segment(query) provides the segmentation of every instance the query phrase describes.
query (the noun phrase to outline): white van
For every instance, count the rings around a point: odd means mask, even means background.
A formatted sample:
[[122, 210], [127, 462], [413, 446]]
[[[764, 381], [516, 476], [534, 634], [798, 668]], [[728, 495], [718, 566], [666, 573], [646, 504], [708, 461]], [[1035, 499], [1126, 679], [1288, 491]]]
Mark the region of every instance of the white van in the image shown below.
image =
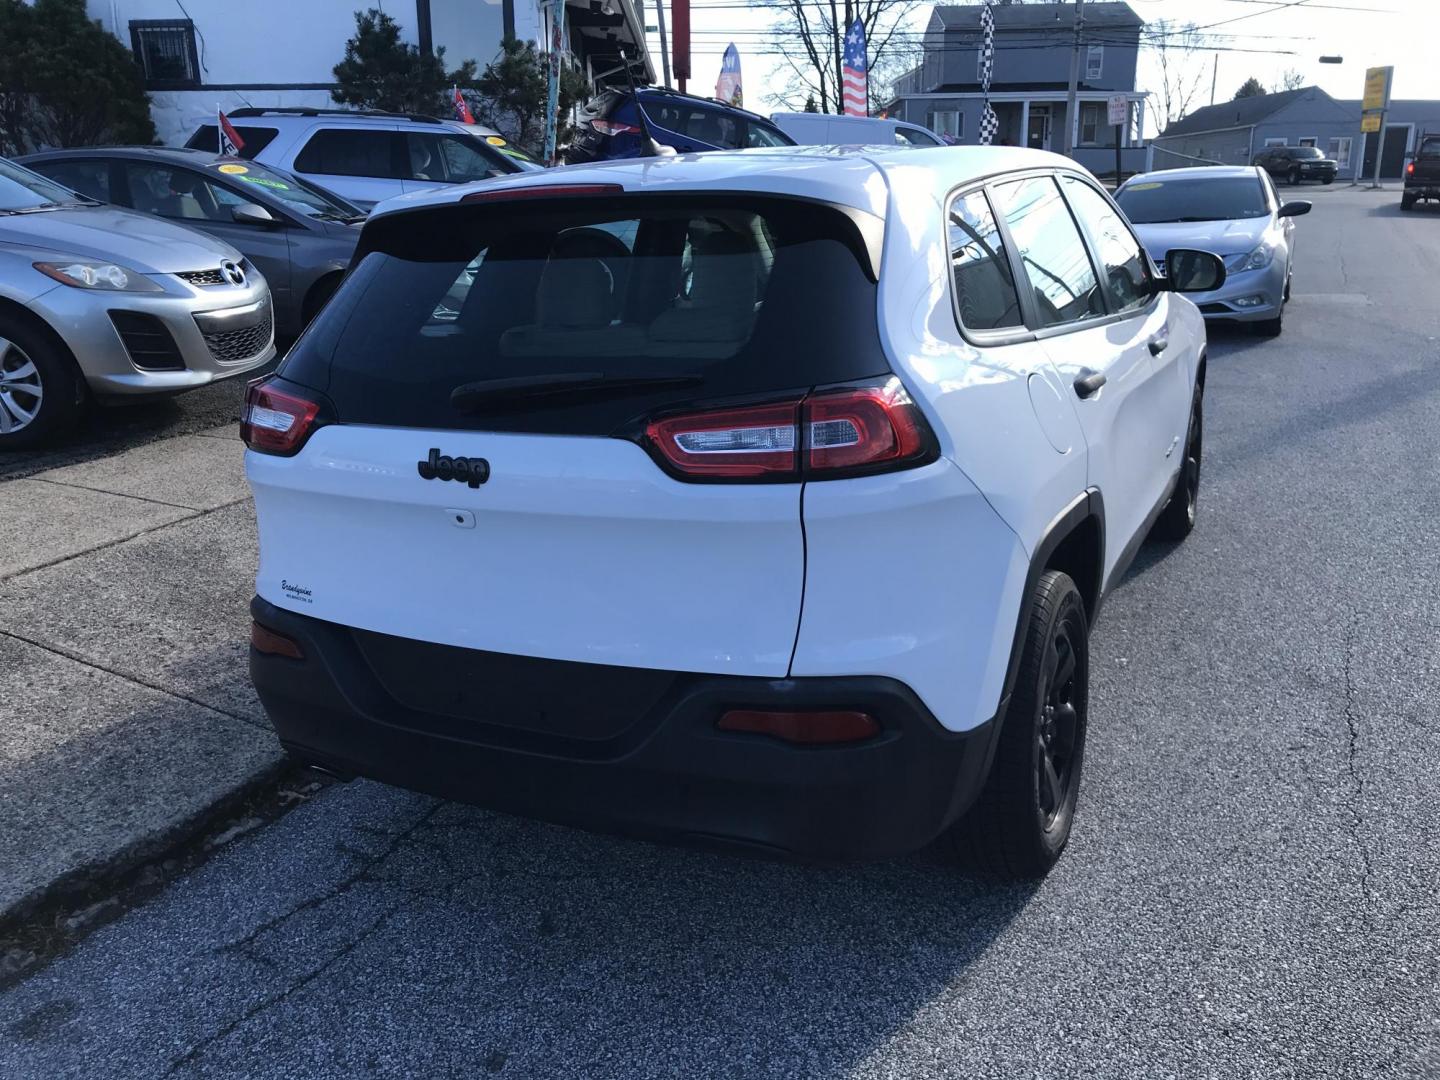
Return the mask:
[[771, 121], [800, 145], [874, 145], [895, 144], [923, 146], [947, 145], [943, 138], [923, 126], [892, 119], [813, 113], [781, 113], [772, 114]]

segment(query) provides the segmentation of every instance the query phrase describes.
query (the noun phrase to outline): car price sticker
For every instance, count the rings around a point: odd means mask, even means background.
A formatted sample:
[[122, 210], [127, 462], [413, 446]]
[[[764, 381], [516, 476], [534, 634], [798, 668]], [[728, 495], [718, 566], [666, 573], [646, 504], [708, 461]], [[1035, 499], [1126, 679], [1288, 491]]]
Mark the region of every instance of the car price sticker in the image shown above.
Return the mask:
[[218, 171], [227, 175], [244, 175], [248, 173], [248, 169], [245, 166], [236, 164], [223, 164], [218, 167]]

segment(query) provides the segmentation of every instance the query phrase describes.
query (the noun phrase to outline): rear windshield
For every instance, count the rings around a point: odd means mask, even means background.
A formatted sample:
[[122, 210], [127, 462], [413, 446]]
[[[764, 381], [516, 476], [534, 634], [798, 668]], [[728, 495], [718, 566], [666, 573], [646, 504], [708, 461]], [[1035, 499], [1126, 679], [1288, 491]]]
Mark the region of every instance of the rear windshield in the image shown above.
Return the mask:
[[[241, 158], [251, 159], [273, 140], [279, 132], [277, 128], [243, 125], [236, 125], [235, 129], [244, 144], [239, 151]], [[220, 152], [218, 141], [218, 126], [212, 123], [200, 125], [185, 144], [186, 148]]]
[[1294, 159], [1317, 159], [1323, 157], [1321, 152], [1317, 147], [1303, 146], [1301, 147], [1291, 148], [1288, 152], [1288, 156]]
[[1116, 195], [1116, 200], [1131, 222], [1136, 225], [1217, 220], [1227, 220], [1262, 217], [1270, 213], [1258, 174], [1244, 176], [1198, 177], [1170, 181], [1150, 180], [1124, 185]]
[[1440, 155], [1440, 137], [1425, 138], [1419, 146], [1418, 155], [1423, 156]]
[[[770, 394], [885, 374], [888, 369], [876, 333], [876, 292], [869, 253], [878, 240], [879, 219], [800, 200], [718, 195], [712, 196], [629, 196], [450, 206], [390, 216], [370, 222], [347, 280], [285, 361], [283, 377], [327, 394], [340, 422], [418, 427], [611, 435], [662, 406]], [[586, 385], [558, 393], [535, 389], [547, 379]], [[480, 404], [455, 390], [479, 384], [487, 389]], [[496, 380], [511, 380], [514, 395], [492, 393]]]

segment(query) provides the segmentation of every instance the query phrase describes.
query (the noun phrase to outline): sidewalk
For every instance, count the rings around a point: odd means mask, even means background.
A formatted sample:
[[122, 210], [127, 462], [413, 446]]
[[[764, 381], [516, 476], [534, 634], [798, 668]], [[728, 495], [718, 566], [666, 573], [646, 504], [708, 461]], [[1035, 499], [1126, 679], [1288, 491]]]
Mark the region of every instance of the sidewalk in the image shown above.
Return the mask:
[[283, 756], [248, 682], [246, 647], [256, 554], [254, 523], [235, 424], [197, 434], [172, 437], [93, 461], [0, 482], [0, 922], [22, 913], [57, 888], [82, 884], [97, 873], [124, 869], [192, 831], [212, 809], [274, 772]]

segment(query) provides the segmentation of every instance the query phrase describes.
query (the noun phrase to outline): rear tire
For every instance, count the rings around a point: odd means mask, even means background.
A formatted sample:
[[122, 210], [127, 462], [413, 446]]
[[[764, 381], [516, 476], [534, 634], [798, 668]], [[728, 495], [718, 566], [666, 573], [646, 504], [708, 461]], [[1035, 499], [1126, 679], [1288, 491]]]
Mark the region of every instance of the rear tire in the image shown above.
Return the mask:
[[1325, 177], [1322, 182], [1326, 187], [1334, 183], [1334, 177]]
[[1194, 397], [1186, 438], [1185, 452], [1175, 490], [1151, 529], [1150, 539], [1174, 542], [1183, 541], [1193, 530], [1198, 516], [1198, 495], [1203, 457], [1203, 398], [1198, 387]]
[[1402, 211], [1410, 211], [1413, 207], [1416, 201], [1416, 197], [1411, 194], [1402, 194], [1402, 198], [1400, 206]]
[[70, 358], [51, 336], [28, 321], [0, 312], [0, 451], [30, 448], [64, 432], [76, 421], [84, 398], [84, 383]]
[[1069, 838], [1077, 802], [1087, 722], [1088, 688], [1088, 625], [1083, 599], [1069, 575], [1056, 571], [1046, 571], [1035, 586], [1016, 683], [1000, 729], [992, 767], [981, 794], [969, 812], [942, 837], [942, 845], [963, 862], [1000, 877], [1019, 880], [1041, 879], [1055, 865]]

